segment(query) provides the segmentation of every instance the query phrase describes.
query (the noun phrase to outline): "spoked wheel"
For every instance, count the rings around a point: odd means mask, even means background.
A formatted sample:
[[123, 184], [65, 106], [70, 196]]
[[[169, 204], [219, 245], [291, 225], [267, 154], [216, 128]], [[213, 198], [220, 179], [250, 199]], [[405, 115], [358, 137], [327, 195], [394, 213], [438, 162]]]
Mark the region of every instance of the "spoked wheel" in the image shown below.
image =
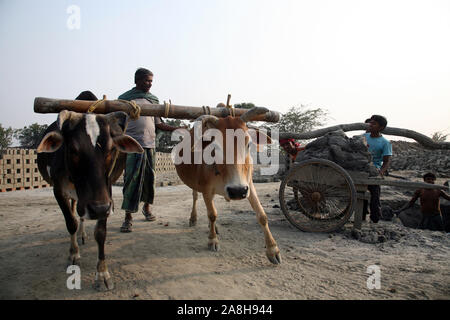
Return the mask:
[[347, 222], [355, 208], [356, 202], [356, 191], [353, 181], [350, 176], [342, 167], [331, 161], [322, 159], [313, 159], [294, 164], [294, 165], [283, 180], [280, 187], [279, 194], [280, 205], [283, 212], [286, 217], [294, 226], [303, 231], [310, 232], [330, 232], [336, 230]]

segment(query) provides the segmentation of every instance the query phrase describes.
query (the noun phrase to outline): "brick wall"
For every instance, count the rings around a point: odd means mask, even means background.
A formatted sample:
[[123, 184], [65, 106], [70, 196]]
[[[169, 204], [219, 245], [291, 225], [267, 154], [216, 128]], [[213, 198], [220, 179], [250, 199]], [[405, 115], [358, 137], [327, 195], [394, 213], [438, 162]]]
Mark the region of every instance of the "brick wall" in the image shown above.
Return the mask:
[[[35, 149], [26, 149], [10, 148], [1, 152], [0, 157], [0, 192], [46, 187], [50, 186], [42, 177], [38, 170], [37, 163], [37, 154]], [[157, 176], [166, 173], [176, 176], [176, 171], [169, 153], [162, 153], [156, 152], [156, 159], [155, 168]]]
[[43, 179], [38, 170], [36, 161], [37, 157], [36, 149], [22, 149], [10, 148], [2, 151], [0, 155], [0, 192], [36, 188], [47, 187], [48, 183]]
[[175, 167], [171, 158], [171, 154], [170, 153], [166, 153], [156, 152], [156, 159], [155, 168], [156, 174], [160, 173], [161, 172], [174, 172], [176, 171]]

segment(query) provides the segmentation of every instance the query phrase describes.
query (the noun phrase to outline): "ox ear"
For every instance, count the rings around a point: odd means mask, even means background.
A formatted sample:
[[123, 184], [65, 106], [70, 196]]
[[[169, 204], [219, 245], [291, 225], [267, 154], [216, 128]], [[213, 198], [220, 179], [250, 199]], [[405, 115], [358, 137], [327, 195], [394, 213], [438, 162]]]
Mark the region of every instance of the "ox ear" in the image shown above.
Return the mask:
[[51, 153], [57, 151], [61, 146], [64, 140], [62, 135], [59, 132], [55, 131], [51, 131], [44, 136], [37, 149], [37, 152], [40, 153], [44, 152], [45, 153]]
[[124, 153], [143, 153], [144, 151], [140, 144], [133, 138], [127, 135], [122, 135], [114, 137], [113, 136], [113, 141], [114, 145], [118, 148], [118, 150]]
[[202, 121], [202, 126], [207, 129], [209, 129], [216, 128], [220, 119], [215, 116], [209, 115], [203, 115], [199, 117], [194, 121]]
[[272, 144], [272, 142], [271, 137], [264, 132], [259, 130], [259, 129], [254, 127], [250, 127], [249, 130], [252, 140], [257, 146], [257, 151], [259, 152], [263, 151], [263, 146], [265, 145]]

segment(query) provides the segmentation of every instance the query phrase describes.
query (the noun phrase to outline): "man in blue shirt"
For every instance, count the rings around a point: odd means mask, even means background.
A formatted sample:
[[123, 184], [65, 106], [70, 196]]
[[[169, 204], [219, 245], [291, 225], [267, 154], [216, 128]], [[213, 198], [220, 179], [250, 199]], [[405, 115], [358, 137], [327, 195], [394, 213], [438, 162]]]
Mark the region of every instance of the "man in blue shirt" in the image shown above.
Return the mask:
[[[374, 165], [379, 171], [380, 176], [383, 177], [386, 173], [389, 166], [392, 153], [392, 146], [389, 140], [383, 137], [381, 133], [387, 125], [387, 121], [385, 117], [378, 115], [374, 115], [370, 118], [368, 131], [364, 135], [366, 139], [369, 151], [372, 155], [372, 160]], [[376, 223], [380, 220], [381, 212], [380, 193], [381, 189], [379, 185], [369, 185], [368, 189], [371, 194], [370, 205], [370, 218], [372, 222]], [[366, 212], [363, 212], [363, 219], [365, 219]]]

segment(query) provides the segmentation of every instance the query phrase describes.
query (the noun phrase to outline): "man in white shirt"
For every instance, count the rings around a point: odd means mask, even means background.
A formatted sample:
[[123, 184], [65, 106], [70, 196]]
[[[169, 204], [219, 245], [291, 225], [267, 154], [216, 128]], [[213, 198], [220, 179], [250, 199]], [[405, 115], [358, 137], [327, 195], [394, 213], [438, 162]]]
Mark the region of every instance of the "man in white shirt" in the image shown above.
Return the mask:
[[[137, 212], [139, 207], [139, 202], [144, 202], [142, 213], [147, 221], [154, 221], [156, 218], [152, 212], [150, 206], [153, 202], [155, 193], [155, 148], [156, 128], [166, 131], [173, 131], [179, 128], [166, 125], [159, 117], [145, 116], [141, 116], [135, 120], [129, 120], [126, 133], [138, 141], [144, 149], [144, 154], [128, 154], [127, 157], [124, 175], [123, 197], [122, 209], [125, 210], [125, 219], [120, 230], [122, 232], [132, 232], [132, 213]], [[159, 104], [158, 98], [149, 92], [153, 81], [153, 73], [147, 69], [139, 68], [135, 74], [135, 87], [121, 95], [119, 99], [131, 101], [132, 100], [139, 104]]]

